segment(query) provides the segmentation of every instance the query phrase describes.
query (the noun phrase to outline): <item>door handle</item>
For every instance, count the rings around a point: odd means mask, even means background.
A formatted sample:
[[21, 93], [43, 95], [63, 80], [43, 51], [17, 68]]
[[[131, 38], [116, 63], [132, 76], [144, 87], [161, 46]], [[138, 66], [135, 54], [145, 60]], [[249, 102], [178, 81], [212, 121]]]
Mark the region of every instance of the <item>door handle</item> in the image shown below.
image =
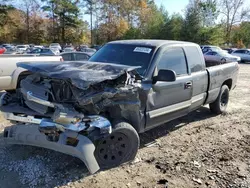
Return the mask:
[[192, 88], [192, 82], [190, 81], [191, 82], [186, 82], [184, 85], [184, 89], [188, 89]]

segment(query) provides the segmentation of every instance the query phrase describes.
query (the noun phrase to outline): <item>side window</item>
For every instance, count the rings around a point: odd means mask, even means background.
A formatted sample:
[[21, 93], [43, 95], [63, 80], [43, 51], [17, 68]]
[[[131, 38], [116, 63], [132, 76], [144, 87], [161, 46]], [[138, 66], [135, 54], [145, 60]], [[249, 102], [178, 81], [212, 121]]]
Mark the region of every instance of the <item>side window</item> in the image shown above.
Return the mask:
[[[191, 71], [191, 73], [197, 72], [201, 71], [205, 69], [205, 64], [201, 62], [205, 61], [204, 60], [204, 56], [203, 56], [198, 48], [199, 47], [193, 46], [187, 46], [186, 48], [185, 46], [186, 55], [188, 64]], [[206, 54], [210, 55], [214, 55], [213, 53], [215, 52], [209, 52]]]
[[88, 55], [84, 54], [82, 54], [78, 53], [80, 54], [76, 53], [75, 56], [76, 60], [88, 60], [89, 59]]
[[42, 49], [42, 52], [45, 53], [49, 52], [49, 49]]
[[242, 51], [243, 50], [237, 50], [233, 53], [240, 53], [241, 55]]
[[63, 60], [66, 61], [71, 61], [71, 54], [62, 54]]
[[183, 49], [179, 47], [175, 47], [177, 48], [171, 48], [164, 51], [161, 57], [157, 67], [158, 70], [163, 69], [167, 69], [175, 71], [176, 75], [182, 75], [187, 74], [187, 68], [185, 55]]

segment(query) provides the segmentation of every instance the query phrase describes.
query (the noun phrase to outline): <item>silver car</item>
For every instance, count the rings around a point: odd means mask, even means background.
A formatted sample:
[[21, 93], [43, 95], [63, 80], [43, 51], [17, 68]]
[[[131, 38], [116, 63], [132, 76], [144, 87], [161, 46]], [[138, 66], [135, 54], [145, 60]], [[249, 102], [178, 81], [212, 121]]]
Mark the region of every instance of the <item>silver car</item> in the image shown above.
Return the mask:
[[239, 56], [240, 57], [242, 62], [250, 62], [250, 50], [248, 49], [238, 49], [240, 50], [236, 50], [231, 53], [231, 55]]
[[208, 61], [219, 62], [223, 63], [230, 62], [237, 62], [241, 61], [241, 58], [240, 57], [229, 54], [227, 52], [220, 50], [218, 51], [210, 51], [205, 53], [204, 56], [205, 60]]

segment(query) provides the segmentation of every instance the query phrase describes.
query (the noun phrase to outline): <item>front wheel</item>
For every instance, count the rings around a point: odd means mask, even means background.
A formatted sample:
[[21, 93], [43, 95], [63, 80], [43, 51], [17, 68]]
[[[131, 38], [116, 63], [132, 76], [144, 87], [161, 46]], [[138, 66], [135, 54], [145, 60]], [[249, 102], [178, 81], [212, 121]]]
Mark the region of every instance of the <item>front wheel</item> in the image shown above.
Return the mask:
[[217, 98], [213, 103], [209, 104], [210, 108], [211, 111], [216, 114], [221, 114], [226, 112], [227, 107], [229, 100], [229, 89], [227, 85], [223, 85], [221, 88], [220, 92]]
[[139, 136], [135, 129], [128, 123], [124, 122], [120, 122], [116, 124], [113, 127], [112, 133], [107, 137], [101, 139], [97, 141], [96, 145], [95, 154], [96, 159], [101, 169], [113, 168], [114, 167], [118, 166], [123, 163], [130, 161], [134, 159], [137, 153], [139, 146]]

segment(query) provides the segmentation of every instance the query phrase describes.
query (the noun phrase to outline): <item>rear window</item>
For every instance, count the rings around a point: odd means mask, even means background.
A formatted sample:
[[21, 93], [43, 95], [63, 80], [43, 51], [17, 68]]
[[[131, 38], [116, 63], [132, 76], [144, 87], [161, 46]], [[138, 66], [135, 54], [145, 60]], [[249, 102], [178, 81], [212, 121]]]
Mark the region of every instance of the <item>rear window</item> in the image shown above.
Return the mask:
[[[188, 65], [191, 71], [191, 73], [198, 72], [202, 70], [203, 70], [203, 67], [205, 70], [205, 65], [202, 64], [202, 58], [203, 58], [205, 57], [201, 56], [199, 51], [197, 47], [193, 46], [190, 46], [185, 48], [187, 60], [188, 60]], [[209, 52], [206, 54], [210, 55], [214, 55], [212, 54], [217, 52], [215, 52]], [[199, 54], [199, 58], [198, 56]]]
[[96, 62], [101, 62], [119, 64], [131, 66], [141, 66], [141, 68], [137, 70], [139, 74], [143, 76], [145, 74], [150, 62], [152, 55], [154, 51], [154, 47], [150, 46], [145, 46], [129, 44], [108, 44], [104, 46], [92, 56], [89, 60], [89, 61]]

